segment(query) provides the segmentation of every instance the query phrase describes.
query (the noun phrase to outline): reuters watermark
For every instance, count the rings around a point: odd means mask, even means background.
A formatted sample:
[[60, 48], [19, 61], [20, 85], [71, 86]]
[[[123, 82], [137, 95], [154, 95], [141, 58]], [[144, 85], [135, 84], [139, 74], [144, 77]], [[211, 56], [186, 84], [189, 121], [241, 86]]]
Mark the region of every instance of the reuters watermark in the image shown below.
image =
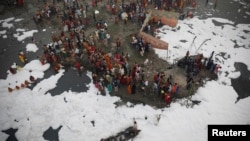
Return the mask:
[[250, 133], [250, 125], [208, 125], [208, 141], [213, 141], [217, 139], [234, 139], [238, 141], [249, 141]]

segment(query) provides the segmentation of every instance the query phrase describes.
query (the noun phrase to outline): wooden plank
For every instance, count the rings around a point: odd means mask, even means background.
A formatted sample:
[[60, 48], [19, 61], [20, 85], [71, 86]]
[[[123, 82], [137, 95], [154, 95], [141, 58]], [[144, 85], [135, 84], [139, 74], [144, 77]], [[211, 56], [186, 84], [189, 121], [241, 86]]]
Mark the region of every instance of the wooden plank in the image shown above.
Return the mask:
[[146, 32], [141, 32], [139, 33], [140, 35], [144, 40], [145, 41], [151, 44], [152, 47], [155, 48], [161, 49], [168, 50], [168, 43], [164, 41], [158, 39], [150, 35], [145, 33]]

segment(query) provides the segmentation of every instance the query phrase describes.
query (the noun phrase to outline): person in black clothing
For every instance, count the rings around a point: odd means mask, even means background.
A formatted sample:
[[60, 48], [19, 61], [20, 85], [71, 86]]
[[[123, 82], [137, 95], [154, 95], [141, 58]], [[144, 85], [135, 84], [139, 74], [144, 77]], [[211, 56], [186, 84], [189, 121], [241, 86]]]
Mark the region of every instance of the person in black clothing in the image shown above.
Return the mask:
[[193, 77], [191, 73], [187, 78], [186, 81], [187, 82], [186, 87], [187, 90], [190, 89], [191, 84], [193, 81]]
[[93, 17], [95, 23], [96, 21], [95, 10], [94, 12], [93, 10]]
[[135, 82], [132, 86], [132, 94], [135, 94], [136, 92], [136, 86]]

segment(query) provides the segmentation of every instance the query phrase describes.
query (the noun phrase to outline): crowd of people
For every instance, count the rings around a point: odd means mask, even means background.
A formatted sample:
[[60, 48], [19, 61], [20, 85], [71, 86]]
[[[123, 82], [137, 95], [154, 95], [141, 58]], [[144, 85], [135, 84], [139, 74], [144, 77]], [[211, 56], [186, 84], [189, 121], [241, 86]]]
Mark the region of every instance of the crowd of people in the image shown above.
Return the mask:
[[[60, 19], [61, 26], [63, 27], [60, 33], [53, 33], [51, 36], [52, 43], [43, 46], [43, 55], [39, 56], [39, 59], [42, 64], [50, 63], [56, 74], [62, 67], [65, 69], [73, 68], [77, 70], [79, 76], [81, 76], [84, 70], [88, 69], [92, 71], [92, 79], [97, 89], [99, 89], [102, 94], [105, 94], [105, 87], [110, 92], [118, 93], [121, 86], [127, 87], [127, 94], [144, 93], [155, 93], [160, 97], [169, 105], [173, 97], [179, 93], [180, 88], [171, 75], [167, 76], [162, 72], [156, 73], [152, 79], [145, 76], [144, 66], [135, 62], [129, 62], [130, 55], [121, 49], [123, 45], [121, 38], [111, 38], [115, 35], [110, 34], [109, 29], [108, 22], [102, 19], [97, 20], [96, 15], [100, 11], [94, 10], [91, 14], [88, 2], [84, 1], [84, 3], [77, 0], [67, 0], [63, 1], [64, 8], [62, 10], [57, 6], [55, 0], [51, 3], [45, 1], [44, 7], [35, 14], [34, 19], [35, 23], [38, 24], [44, 20], [49, 20], [53, 16]], [[129, 22], [133, 23], [137, 22], [141, 26], [145, 18], [147, 4], [150, 4], [159, 9], [169, 10], [169, 6], [177, 6], [181, 7], [183, 0], [140, 0], [127, 2], [116, 0], [107, 0], [106, 11], [114, 15], [116, 20], [123, 20], [125, 25]], [[140, 56], [144, 56], [144, 52], [149, 52], [150, 47], [151, 47], [149, 42], [145, 41], [136, 34], [131, 35], [131, 45], [135, 50], [139, 52]], [[27, 60], [23, 52], [19, 52], [19, 60], [24, 64], [26, 64]], [[111, 48], [111, 42], [115, 42], [115, 52], [106, 52], [104, 48]], [[105, 6], [104, 2], [101, 0], [92, 0], [92, 6], [95, 7], [100, 3]], [[146, 26], [148, 31], [150, 31], [150, 25], [155, 24], [162, 27], [160, 21], [157, 21]], [[85, 34], [89, 27], [94, 27], [97, 29], [88, 35]], [[121, 14], [125, 12], [128, 16], [124, 18]], [[91, 15], [93, 18], [93, 23], [90, 19]], [[147, 87], [152, 84], [152, 89]], [[11, 68], [10, 72], [14, 72]]]
[[[189, 55], [189, 51], [187, 51], [185, 57], [182, 58], [184, 59], [179, 60], [177, 65], [185, 69], [186, 79], [186, 84], [185, 88], [187, 89], [189, 94], [187, 95], [191, 95], [192, 92], [193, 94], [194, 88], [194, 81], [195, 77], [199, 75], [201, 72], [202, 71], [208, 72], [211, 75], [215, 75], [216, 77], [218, 73], [221, 68], [220, 64], [214, 63], [213, 57], [214, 53], [214, 51], [213, 50], [209, 58], [204, 57], [203, 54], [200, 54], [192, 56]], [[200, 79], [199, 81], [201, 81]]]

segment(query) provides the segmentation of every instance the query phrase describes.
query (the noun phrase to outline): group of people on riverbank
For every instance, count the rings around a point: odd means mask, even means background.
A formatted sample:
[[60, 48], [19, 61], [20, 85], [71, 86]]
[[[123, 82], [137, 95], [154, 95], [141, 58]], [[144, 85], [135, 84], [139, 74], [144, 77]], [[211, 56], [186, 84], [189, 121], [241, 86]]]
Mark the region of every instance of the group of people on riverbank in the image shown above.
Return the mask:
[[[199, 54], [192, 56], [190, 56], [189, 51], [187, 51], [185, 56], [180, 60], [178, 61], [177, 65], [180, 67], [185, 69], [186, 79], [186, 85], [185, 87], [188, 91], [188, 95], [190, 95], [193, 93], [194, 89], [194, 85], [195, 79], [202, 71], [206, 73], [212, 77], [215, 76], [217, 76], [217, 74], [222, 67], [218, 64], [214, 63], [213, 57], [214, 53], [214, 51], [213, 50], [209, 58], [204, 57], [203, 54]], [[200, 84], [202, 80], [198, 80], [198, 81]]]
[[[89, 13], [89, 8], [85, 3], [85, 7], [78, 0], [73, 1], [64, 1], [64, 9], [61, 11], [52, 3], [45, 2], [45, 8], [47, 12], [51, 11], [51, 7], [55, 8], [52, 13], [57, 13], [55, 17], [47, 16], [47, 19], [60, 17], [60, 22], [63, 30], [59, 34], [54, 32], [51, 36], [52, 43], [43, 46], [44, 54], [39, 57], [41, 64], [50, 63], [56, 74], [63, 67], [64, 69], [75, 68], [80, 76], [85, 68], [92, 70], [92, 76], [93, 82], [98, 89], [102, 92], [107, 88], [109, 92], [115, 91], [117, 93], [122, 85], [127, 87], [127, 94], [144, 93], [147, 91], [151, 91], [148, 87], [151, 82], [153, 83], [152, 93], [155, 93], [169, 104], [173, 96], [179, 92], [179, 87], [177, 83], [173, 82], [172, 76], [165, 76], [163, 72], [155, 74], [155, 77], [152, 79], [145, 77], [145, 71], [143, 65], [134, 62], [130, 62], [129, 59], [130, 55], [128, 53], [124, 53], [121, 49], [123, 44], [120, 38], [113, 39], [116, 48], [114, 52], [105, 52], [103, 48], [111, 48], [111, 40], [113, 35], [110, 35], [109, 30], [112, 26], [108, 26], [107, 21], [103, 20], [96, 20], [95, 14]], [[139, 1], [137, 2], [131, 2], [128, 4], [123, 3], [118, 10], [117, 16], [122, 20], [121, 13], [125, 12], [129, 15], [127, 20], [132, 23], [136, 21], [141, 24], [145, 18], [145, 8], [147, 4], [143, 4], [144, 1]], [[143, 56], [144, 52], [148, 52], [151, 45], [135, 34], [136, 35], [131, 36], [131, 44], [140, 55]], [[85, 34], [89, 27], [96, 27], [96, 31], [87, 35]], [[119, 4], [114, 1], [111, 5], [119, 6]], [[92, 15], [95, 22], [90, 22], [90, 17]], [[35, 20], [38, 25], [39, 23]]]

